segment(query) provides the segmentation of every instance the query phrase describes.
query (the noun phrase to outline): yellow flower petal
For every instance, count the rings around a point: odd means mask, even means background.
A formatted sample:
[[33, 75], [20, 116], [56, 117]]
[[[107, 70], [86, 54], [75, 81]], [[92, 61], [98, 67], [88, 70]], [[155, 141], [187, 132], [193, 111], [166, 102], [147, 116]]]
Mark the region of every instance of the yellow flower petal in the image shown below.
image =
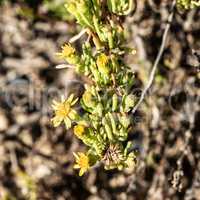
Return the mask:
[[67, 129], [71, 128], [71, 120], [67, 117], [65, 117], [64, 120], [65, 125]]
[[78, 113], [74, 110], [72, 108], [68, 115], [70, 119], [74, 120], [76, 118], [77, 114]]
[[82, 169], [80, 169], [79, 174], [79, 176], [81, 176], [86, 172]]
[[68, 97], [67, 102], [69, 102], [71, 104], [73, 100], [74, 96], [74, 94], [72, 94]]
[[73, 153], [74, 157], [77, 159], [79, 159], [78, 155], [74, 152]]
[[60, 103], [58, 101], [54, 100], [52, 101], [52, 105], [56, 107], [59, 106]]
[[78, 98], [77, 98], [71, 102], [71, 105], [74, 105], [78, 100]]
[[52, 117], [52, 122], [54, 127], [58, 127], [61, 123], [62, 122], [62, 118], [61, 118], [57, 116], [56, 115], [53, 119]]
[[75, 169], [80, 169], [80, 166], [77, 164], [76, 164], [72, 167]]

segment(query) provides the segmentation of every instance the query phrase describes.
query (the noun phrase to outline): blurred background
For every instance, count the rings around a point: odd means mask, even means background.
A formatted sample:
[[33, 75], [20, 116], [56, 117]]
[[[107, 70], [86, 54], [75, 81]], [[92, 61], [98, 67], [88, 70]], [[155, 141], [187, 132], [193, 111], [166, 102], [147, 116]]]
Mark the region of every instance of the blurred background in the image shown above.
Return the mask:
[[[129, 139], [134, 141], [140, 152], [138, 168], [121, 171], [105, 171], [102, 166], [91, 169], [85, 176], [79, 177], [77, 171], [72, 170], [74, 160], [72, 152], [82, 149], [83, 145], [74, 137], [71, 131], [66, 132], [64, 127], [54, 128], [50, 121], [52, 116], [50, 104], [53, 99], [59, 99], [61, 94], [68, 94], [71, 90], [79, 94], [83, 89], [83, 80], [75, 75], [72, 69], [55, 69], [55, 66], [62, 63], [55, 55], [62, 45], [81, 30], [73, 18], [66, 11], [63, 5], [68, 0], [0, 0], [0, 200], [81, 200], [145, 200], [173, 200], [180, 199], [191, 200], [200, 199], [200, 71], [200, 10], [193, 10], [186, 12], [176, 11], [168, 37], [165, 50], [156, 74], [154, 83], [139, 110], [133, 115], [135, 128]], [[126, 61], [135, 72], [136, 77], [134, 95], [138, 95], [148, 79], [150, 70], [158, 52], [169, 12], [171, 1], [163, 0], [145, 0], [137, 2], [137, 9], [133, 16], [128, 16], [124, 21], [128, 46], [136, 48], [137, 52], [135, 56], [125, 56]], [[81, 40], [75, 44], [79, 50]]]

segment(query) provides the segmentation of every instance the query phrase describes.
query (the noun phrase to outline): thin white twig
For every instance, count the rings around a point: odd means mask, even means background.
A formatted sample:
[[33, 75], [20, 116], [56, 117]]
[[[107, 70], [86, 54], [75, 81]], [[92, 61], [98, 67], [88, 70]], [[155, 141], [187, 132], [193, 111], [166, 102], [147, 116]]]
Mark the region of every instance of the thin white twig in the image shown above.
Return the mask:
[[165, 46], [167, 37], [171, 24], [171, 23], [173, 19], [175, 6], [176, 4], [176, 0], [174, 0], [172, 4], [170, 13], [168, 17], [167, 24], [165, 28], [164, 33], [162, 38], [162, 42], [157, 56], [153, 66], [152, 70], [150, 74], [149, 79], [147, 84], [142, 92], [141, 96], [139, 100], [135, 106], [132, 110], [132, 113], [136, 113], [135, 112], [143, 101], [145, 96], [147, 92], [151, 86], [153, 82], [155, 75], [156, 70], [163, 53]]
[[74, 36], [69, 40], [70, 43], [74, 43], [76, 41], [85, 34], [88, 30], [89, 29], [83, 29], [81, 32]]
[[65, 64], [60, 64], [54, 67], [57, 69], [61, 69], [70, 68], [74, 69], [74, 66], [73, 65]]

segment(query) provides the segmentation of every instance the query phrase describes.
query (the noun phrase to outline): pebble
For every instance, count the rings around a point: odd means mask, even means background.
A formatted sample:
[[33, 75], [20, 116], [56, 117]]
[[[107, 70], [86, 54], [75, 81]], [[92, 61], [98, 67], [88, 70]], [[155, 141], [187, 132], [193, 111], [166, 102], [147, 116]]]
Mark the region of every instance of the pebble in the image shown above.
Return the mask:
[[6, 131], [8, 128], [8, 121], [4, 113], [0, 111], [0, 133], [2, 131]]

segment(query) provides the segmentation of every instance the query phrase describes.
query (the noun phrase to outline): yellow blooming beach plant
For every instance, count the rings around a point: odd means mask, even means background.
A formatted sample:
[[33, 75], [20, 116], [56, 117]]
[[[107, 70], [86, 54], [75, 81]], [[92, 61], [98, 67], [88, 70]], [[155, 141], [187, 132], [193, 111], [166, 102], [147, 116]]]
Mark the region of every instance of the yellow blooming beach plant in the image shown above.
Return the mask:
[[[67, 11], [74, 16], [77, 22], [83, 29], [77, 36], [73, 37], [70, 41], [62, 46], [58, 56], [66, 61], [68, 65], [72, 66], [78, 75], [86, 77], [88, 81], [85, 85], [85, 90], [79, 98], [74, 98], [73, 93], [67, 98], [62, 97], [61, 101], [54, 101], [52, 106], [55, 114], [52, 120], [53, 125], [56, 127], [63, 123], [65, 124], [67, 130], [73, 128], [74, 135], [87, 146], [86, 152], [82, 152], [74, 153], [76, 161], [74, 168], [80, 170], [79, 175], [81, 176], [97, 163], [103, 163], [105, 170], [117, 169], [121, 170], [128, 167], [134, 167], [137, 163], [137, 154], [133, 142], [128, 138], [133, 129], [133, 119], [131, 112], [136, 104], [135, 98], [132, 93], [132, 89], [134, 85], [134, 73], [131, 69], [125, 62], [124, 58], [126, 54], [135, 53], [135, 50], [127, 46], [124, 35], [123, 22], [124, 16], [131, 14], [135, 10], [136, 6], [133, 0], [68, 0], [65, 6]], [[177, 7], [183, 9], [189, 9], [200, 5], [199, 0], [177, 0]], [[87, 34], [87, 39], [82, 43], [82, 47], [78, 52], [72, 43], [81, 37], [83, 34]], [[76, 104], [82, 108], [76, 110]]]
[[[129, 48], [124, 45], [125, 41], [122, 24], [121, 23], [120, 16], [129, 14], [134, 8], [132, 1], [122, 0], [118, 1], [114, 0], [105, 1], [101, 0], [69, 0], [65, 6], [68, 12], [72, 14], [88, 36], [87, 40], [83, 42], [81, 51], [77, 52], [73, 45], [68, 42], [61, 47], [61, 51], [56, 55], [65, 60], [68, 64], [73, 66], [76, 72], [80, 75], [86, 76], [90, 81], [85, 86], [85, 90], [80, 98], [76, 99], [72, 93], [68, 98], [61, 98], [61, 101], [53, 101], [54, 116], [51, 123], [56, 127], [64, 123], [67, 130], [73, 128], [74, 135], [85, 144], [88, 148], [86, 152], [73, 153], [77, 164], [73, 165], [75, 169], [79, 169], [79, 175], [81, 176], [86, 172], [94, 165], [99, 162], [104, 164], [105, 169], [110, 170], [116, 168], [120, 170], [127, 167], [135, 166], [136, 162], [136, 155], [133, 144], [129, 141], [128, 136], [132, 129], [132, 120], [130, 111], [135, 104], [134, 96], [131, 93], [131, 88], [134, 83], [134, 74], [130, 68], [124, 61], [124, 55], [131, 52]], [[76, 104], [82, 107], [76, 110]]]

